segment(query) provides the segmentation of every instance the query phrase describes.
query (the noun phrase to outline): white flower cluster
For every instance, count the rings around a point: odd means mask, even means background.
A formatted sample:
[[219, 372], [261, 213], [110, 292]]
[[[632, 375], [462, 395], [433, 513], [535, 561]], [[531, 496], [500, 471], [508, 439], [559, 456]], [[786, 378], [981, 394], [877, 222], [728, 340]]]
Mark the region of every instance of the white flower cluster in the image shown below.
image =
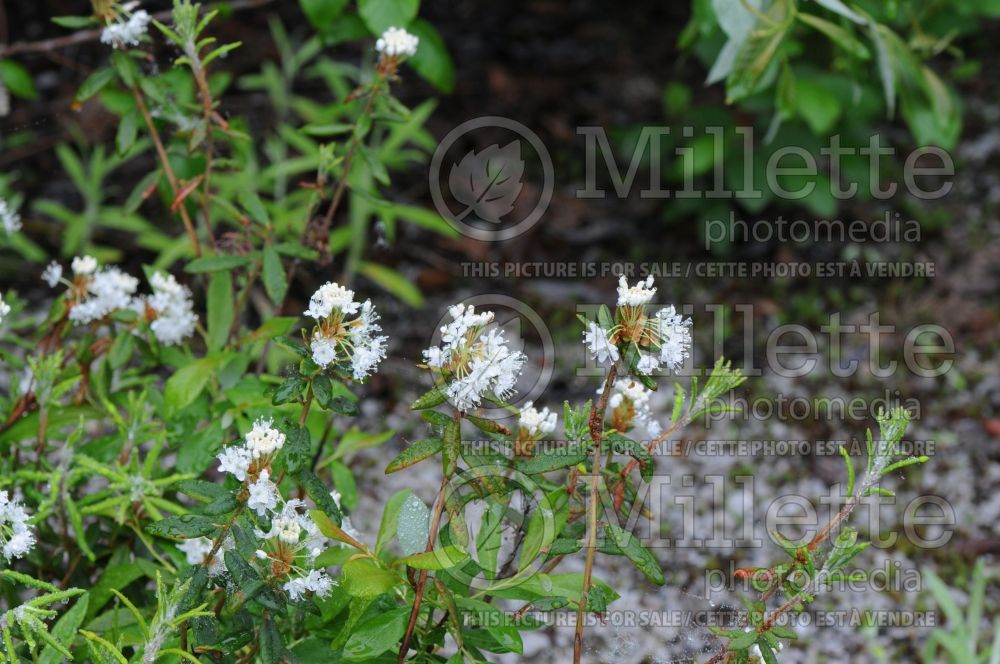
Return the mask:
[[137, 46], [140, 42], [141, 37], [146, 33], [148, 26], [152, 19], [149, 13], [144, 10], [139, 10], [132, 13], [125, 21], [117, 20], [109, 24], [103, 29], [100, 40], [103, 43], [119, 49], [129, 46]]
[[0, 199], [0, 221], [8, 235], [12, 235], [21, 229], [22, 225], [18, 213], [4, 199]]
[[[643, 424], [650, 436], [655, 437], [659, 436], [662, 430], [658, 422], [654, 420], [650, 405], [650, 399], [652, 392], [636, 380], [628, 379], [618, 379], [614, 382], [608, 401], [608, 405], [612, 410], [612, 417], [616, 417], [615, 411], [627, 413], [625, 422], [616, 422], [617, 425], [630, 425], [636, 422]], [[600, 395], [603, 391], [603, 387], [596, 392]]]
[[63, 275], [63, 267], [58, 262], [52, 261], [45, 269], [42, 274], [42, 278], [50, 288], [53, 288], [61, 282]]
[[259, 418], [245, 437], [243, 445], [226, 447], [216, 456], [219, 461], [219, 471], [231, 474], [240, 482], [246, 482], [248, 478], [252, 480], [248, 487], [249, 495], [248, 506], [262, 516], [276, 507], [278, 499], [277, 485], [270, 481], [269, 465], [273, 457], [284, 445], [287, 436], [273, 427], [271, 420]]
[[[207, 556], [212, 552], [214, 541], [205, 537], [196, 537], [182, 541], [177, 546], [186, 556], [187, 562], [192, 565], [200, 565], [205, 563]], [[210, 576], [216, 576], [225, 572], [224, 559], [224, 551], [234, 548], [234, 541], [231, 536], [227, 536], [209, 565], [208, 571]]]
[[177, 282], [173, 275], [157, 272], [149, 279], [153, 294], [144, 298], [136, 298], [132, 305], [142, 314], [146, 309], [151, 310], [154, 317], [150, 325], [153, 335], [164, 345], [177, 345], [194, 334], [197, 318], [194, 313], [190, 290]]
[[520, 412], [519, 419], [519, 427], [529, 437], [537, 439], [550, 434], [555, 431], [558, 419], [556, 413], [550, 412], [547, 406], [540, 411], [533, 406], [533, 402], [527, 402]]
[[31, 528], [27, 523], [29, 517], [19, 500], [11, 498], [7, 491], [0, 491], [0, 545], [2, 545], [2, 555], [9, 561], [13, 558], [20, 558], [30, 551], [34, 546], [35, 538]]
[[83, 281], [81, 289], [83, 297], [73, 304], [69, 312], [69, 319], [78, 325], [85, 324], [100, 320], [119, 310], [131, 308], [134, 294], [138, 286], [138, 280], [113, 266], [105, 267], [98, 271], [96, 260], [89, 256], [74, 258], [72, 265], [74, 274]]
[[339, 362], [350, 362], [353, 378], [361, 381], [371, 374], [385, 357], [388, 338], [380, 333], [379, 317], [370, 301], [362, 303], [354, 301], [354, 292], [335, 283], [329, 282], [322, 286], [312, 295], [309, 305], [304, 314], [315, 319], [317, 324], [313, 331], [310, 343], [313, 361], [320, 367], [326, 368]]
[[[135, 295], [139, 280], [112, 266], [101, 268], [93, 256], [74, 257], [71, 263], [74, 280], [70, 285], [72, 298], [69, 319], [78, 325], [99, 321], [120, 310], [130, 309], [150, 323], [150, 328], [159, 342], [166, 345], [177, 345], [194, 334], [197, 321], [189, 289], [181, 284], [171, 275], [159, 272], [151, 276], [152, 295]], [[53, 261], [42, 273], [42, 278], [51, 288], [63, 281], [63, 267]]]
[[0, 323], [2, 323], [4, 318], [9, 314], [11, 310], [10, 306], [3, 301], [2, 294], [0, 294]]
[[619, 352], [617, 346], [609, 340], [610, 332], [601, 327], [598, 323], [590, 320], [584, 333], [584, 340], [592, 357], [600, 364], [613, 363], [617, 362], [619, 358]]
[[619, 279], [618, 294], [617, 324], [611, 329], [606, 329], [596, 322], [589, 322], [584, 333], [584, 341], [592, 357], [601, 364], [618, 362], [620, 355], [618, 344], [622, 341], [636, 345], [639, 355], [635, 368], [640, 374], [649, 375], [660, 369], [677, 370], [689, 356], [692, 342], [691, 321], [678, 314], [672, 305], [659, 310], [651, 316], [647, 316], [646, 307], [656, 293], [651, 276], [631, 287], [623, 276]]
[[619, 307], [626, 306], [642, 306], [650, 302], [656, 293], [656, 288], [652, 286], [653, 278], [650, 274], [645, 281], [640, 281], [634, 286], [629, 286], [624, 275], [619, 278], [619, 284], [617, 288], [618, 296], [617, 304]]
[[419, 40], [416, 36], [409, 33], [403, 28], [390, 27], [385, 30], [377, 41], [375, 47], [377, 52], [392, 57], [411, 57], [416, 54]]
[[464, 306], [460, 304], [448, 309], [452, 321], [441, 328], [442, 344], [423, 350], [424, 362], [433, 371], [440, 374], [447, 382], [446, 393], [456, 407], [463, 411], [478, 407], [484, 394], [489, 392], [500, 399], [505, 399], [511, 395], [527, 358], [522, 352], [509, 350], [502, 331], [496, 328], [485, 329], [494, 319], [493, 312], [476, 313], [473, 306]]
[[[333, 583], [323, 570], [305, 568], [313, 565], [328, 543], [306, 511], [306, 504], [299, 499], [283, 500], [276, 484], [272, 482], [270, 465], [287, 440], [285, 434], [274, 428], [271, 421], [263, 418], [257, 420], [245, 437], [243, 445], [227, 447], [218, 455], [220, 471], [229, 473], [246, 486], [248, 507], [260, 517], [270, 519], [268, 531], [255, 529], [255, 535], [263, 542], [255, 556], [262, 561], [269, 561], [272, 570], [279, 570], [278, 574], [289, 578], [282, 586], [294, 601], [311, 591], [323, 598], [330, 593]], [[192, 550], [189, 561], [205, 553], [203, 544], [187, 544]], [[345, 529], [351, 526], [345, 517], [344, 522]]]

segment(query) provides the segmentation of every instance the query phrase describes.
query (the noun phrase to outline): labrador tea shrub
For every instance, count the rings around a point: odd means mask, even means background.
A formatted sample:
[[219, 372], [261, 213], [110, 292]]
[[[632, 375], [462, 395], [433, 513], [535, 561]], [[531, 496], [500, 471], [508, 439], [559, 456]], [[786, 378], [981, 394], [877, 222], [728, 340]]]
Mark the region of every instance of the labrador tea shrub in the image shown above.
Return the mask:
[[[362, 259], [368, 215], [412, 220], [437, 233], [451, 232], [428, 212], [387, 201], [379, 193], [400, 150], [418, 158], [423, 116], [392, 98], [391, 87], [408, 61], [432, 80], [439, 72], [418, 57], [426, 42], [400, 25], [437, 37], [411, 10], [368, 1], [344, 20], [375, 40], [372, 66], [355, 71], [322, 56], [318, 37], [283, 53], [285, 68], [249, 82], [291, 78], [312, 60], [312, 75], [330, 82], [335, 101], [326, 109], [299, 99], [283, 113], [281, 136], [267, 138], [268, 165], [261, 162], [242, 118], [221, 116], [218, 97], [227, 86], [210, 68], [239, 44], [217, 45], [207, 32], [216, 13], [181, 0], [163, 21], [137, 6], [94, 0], [94, 15], [58, 19], [66, 27], [99, 24], [111, 63], [84, 82], [78, 100], [100, 96], [121, 118], [114, 157], [95, 147], [88, 182], [79, 158], [66, 148], [59, 154], [91, 205], [81, 214], [49, 201], [40, 207], [67, 225], [65, 257], [39, 272], [55, 296], [47, 311], [9, 291], [0, 300], [0, 359], [8, 389], [0, 398], [0, 660], [8, 662], [488, 662], [498, 653], [522, 653], [521, 633], [545, 625], [539, 616], [557, 611], [575, 617], [574, 662], [583, 658], [586, 619], [606, 613], [617, 598], [614, 580], [595, 575], [597, 556], [623, 556], [653, 585], [666, 582], [661, 562], [625, 524], [632, 513], [648, 514], [640, 489], [657, 471], [653, 450], [702, 416], [718, 412], [745, 377], [720, 358], [703, 383], [675, 384], [671, 413], [654, 412], [650, 398], [664, 372], [677, 371], [691, 355], [692, 323], [673, 307], [654, 308], [654, 281], [619, 282], [617, 303], [582, 321], [583, 344], [605, 374], [592, 401], [576, 403], [511, 405], [527, 356], [511, 347], [491, 312], [455, 304], [419, 365], [431, 385], [412, 405], [415, 427], [427, 432], [385, 465], [385, 474], [402, 472], [419, 463], [438, 464], [440, 482], [429, 506], [408, 489], [386, 501], [374, 540], [358, 531], [348, 515], [364, 498], [344, 458], [390, 439], [392, 432], [364, 432], [354, 423], [363, 386], [393, 351], [372, 300], [332, 280], [316, 289], [301, 315], [288, 315], [290, 286], [306, 265], [326, 274], [333, 254], [345, 250], [351, 279], [357, 270], [394, 297], [413, 297], [393, 271]], [[721, 646], [711, 662], [774, 662], [793, 633], [779, 618], [805, 608], [866, 547], [847, 520], [867, 495], [892, 493], [879, 484], [884, 474], [927, 459], [897, 453], [909, 416], [900, 409], [880, 416], [861, 471], [846, 452], [845, 506], [810, 542], [779, 540], [784, 558], [760, 571], [741, 626], [717, 630]], [[109, 217], [158, 256], [141, 276], [111, 263], [122, 253], [87, 237]], [[122, 207], [100, 190], [103, 175], [151, 150], [152, 169]], [[178, 55], [171, 68], [159, 70], [145, 50], [155, 39]], [[15, 207], [4, 201], [0, 213], [9, 235], [22, 232]], [[504, 546], [504, 523], [518, 516], [514, 547]], [[288, 178], [305, 173], [316, 178], [295, 190]], [[572, 557], [583, 561], [583, 572], [560, 571]], [[173, 218], [178, 237], [157, 230]], [[346, 235], [337, 211], [350, 209]]]

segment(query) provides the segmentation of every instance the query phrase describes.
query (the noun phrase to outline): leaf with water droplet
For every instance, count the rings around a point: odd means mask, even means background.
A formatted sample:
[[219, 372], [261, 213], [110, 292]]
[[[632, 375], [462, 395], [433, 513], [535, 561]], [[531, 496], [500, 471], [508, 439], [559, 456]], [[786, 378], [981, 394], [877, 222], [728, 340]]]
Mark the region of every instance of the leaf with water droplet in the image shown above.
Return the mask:
[[430, 511], [421, 499], [411, 494], [406, 500], [400, 510], [397, 522], [397, 537], [404, 555], [411, 555], [426, 549], [429, 534], [430, 522]]

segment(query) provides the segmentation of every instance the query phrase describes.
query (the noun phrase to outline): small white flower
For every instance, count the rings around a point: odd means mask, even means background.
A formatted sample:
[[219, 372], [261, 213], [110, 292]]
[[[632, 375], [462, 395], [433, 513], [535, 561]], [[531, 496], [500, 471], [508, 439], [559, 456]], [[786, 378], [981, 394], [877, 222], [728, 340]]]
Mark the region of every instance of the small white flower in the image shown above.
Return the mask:
[[627, 282], [625, 276], [621, 276], [619, 280], [617, 306], [641, 306], [649, 303], [652, 299], [656, 292], [656, 288], [652, 287], [653, 279], [652, 274], [644, 281], [640, 281], [634, 286], [630, 287]]
[[416, 53], [419, 42], [417, 37], [409, 33], [404, 29], [394, 27], [390, 27], [382, 33], [375, 46], [376, 51], [387, 56], [396, 57], [412, 57]]
[[42, 279], [47, 283], [50, 288], [54, 288], [59, 283], [62, 278], [63, 272], [63, 267], [57, 261], [52, 261], [45, 269], [42, 274]]
[[[613, 410], [623, 407], [627, 409], [631, 406], [631, 416], [637, 422], [644, 425], [648, 434], [652, 437], [657, 437], [661, 432], [661, 428], [658, 422], [654, 419], [650, 404], [651, 391], [637, 381], [629, 378], [620, 378], [614, 382], [608, 401], [608, 406]], [[603, 387], [596, 391], [599, 395], [603, 392]]]
[[272, 426], [272, 421], [261, 418], [255, 422], [250, 432], [245, 435], [246, 448], [252, 459], [256, 459], [273, 454], [282, 448], [287, 436]]
[[138, 10], [131, 14], [127, 21], [115, 21], [104, 28], [101, 35], [101, 42], [119, 49], [129, 46], [137, 46], [140, 42], [141, 37], [145, 34], [152, 17], [144, 10]]
[[157, 339], [164, 345], [176, 345], [193, 335], [198, 318], [193, 312], [193, 305], [190, 291], [184, 286], [178, 283], [172, 275], [157, 272], [149, 279], [154, 293], [146, 298], [138, 298], [133, 306], [141, 312], [147, 305], [155, 314], [155, 318], [150, 324], [150, 328]]
[[274, 520], [272, 528], [277, 531], [278, 539], [285, 543], [290, 544], [298, 543], [302, 528], [300, 527], [298, 518], [290, 517], [280, 517]]
[[[138, 280], [114, 267], [107, 267], [91, 275], [86, 284], [87, 296], [73, 304], [69, 312], [69, 319], [78, 325], [100, 320], [119, 310], [131, 308], [134, 293], [138, 286]], [[83, 268], [90, 268], [87, 263]]]
[[266, 560], [269, 558], [268, 554], [264, 550], [258, 549], [255, 551], [255, 555], [258, 559], [262, 560]]
[[311, 570], [306, 576], [293, 579], [285, 583], [283, 587], [289, 594], [292, 600], [298, 600], [305, 596], [306, 592], [311, 591], [321, 598], [327, 596], [331, 592], [332, 586], [332, 580], [323, 571], [317, 570]]
[[251, 455], [249, 450], [241, 446], [232, 446], [224, 449], [216, 456], [220, 463], [218, 470], [221, 472], [226, 472], [234, 476], [238, 481], [242, 482], [246, 480], [247, 471], [251, 462]]
[[269, 512], [274, 511], [278, 501], [278, 492], [277, 487], [274, 483], [270, 481], [270, 471], [264, 468], [255, 482], [249, 485], [249, 497], [247, 501], [247, 506], [252, 509], [260, 516], [264, 516]]
[[523, 353], [509, 348], [501, 330], [484, 328], [495, 318], [493, 312], [476, 313], [472, 306], [455, 305], [448, 310], [453, 320], [441, 328], [442, 344], [423, 351], [425, 362], [432, 371], [440, 374], [447, 382], [446, 393], [456, 407], [462, 410], [470, 410], [480, 405], [483, 394], [490, 392], [499, 399], [506, 399], [512, 394], [527, 358]]
[[14, 558], [21, 558], [31, 550], [35, 543], [34, 533], [28, 523], [29, 516], [23, 506], [18, 499], [11, 499], [7, 491], [0, 491], [0, 542], [2, 555], [9, 561]]
[[312, 359], [320, 368], [326, 368], [335, 362], [337, 358], [337, 347], [336, 340], [325, 336], [321, 333], [317, 333], [312, 338], [310, 345], [312, 352]]
[[98, 262], [94, 257], [87, 255], [74, 257], [71, 264], [71, 268], [75, 276], [88, 276], [93, 274], [98, 268]]
[[327, 282], [316, 291], [311, 297], [309, 306], [303, 314], [312, 317], [318, 321], [326, 320], [336, 308], [345, 314], [352, 314], [357, 312], [360, 304], [353, 301], [354, 292], [332, 282]]
[[[334, 283], [327, 283], [314, 293], [305, 314], [314, 317], [318, 323], [312, 334], [310, 345], [313, 361], [322, 369], [342, 361], [351, 363], [353, 379], [365, 380], [385, 357], [388, 338], [380, 334], [379, 318], [370, 300], [360, 303], [353, 301], [354, 293]], [[345, 317], [358, 313], [356, 318], [349, 320]]]
[[12, 235], [20, 230], [22, 227], [19, 214], [4, 200], [0, 198], [0, 221], [8, 235]]
[[619, 357], [619, 352], [617, 347], [609, 341], [608, 332], [595, 322], [590, 321], [584, 334], [585, 342], [592, 357], [599, 363], [604, 364], [609, 362], [613, 363], [618, 361]]
[[198, 565], [203, 563], [206, 555], [211, 552], [213, 541], [205, 537], [194, 537], [177, 544], [178, 549], [185, 553], [187, 562], [192, 565]]
[[2, 323], [3, 319], [9, 314], [11, 310], [10, 306], [3, 301], [2, 293], [0, 296], [0, 323]]
[[659, 360], [657, 356], [651, 353], [645, 352], [641, 352], [640, 357], [636, 365], [636, 369], [640, 374], [649, 375], [651, 374], [659, 368]]
[[519, 421], [520, 428], [526, 432], [531, 438], [536, 438], [550, 434], [555, 430], [557, 423], [557, 415], [549, 411], [547, 406], [540, 411], [533, 407], [533, 402], [527, 402], [520, 412]]
[[675, 370], [683, 365], [684, 361], [689, 357], [692, 343], [692, 323], [690, 318], [686, 319], [676, 312], [673, 306], [668, 306], [658, 311], [655, 316], [660, 345], [659, 352], [659, 359], [668, 369]]
[[[186, 554], [187, 562], [192, 565], [199, 565], [204, 564], [207, 556], [211, 552], [214, 542], [210, 539], [203, 537], [196, 537], [184, 541], [177, 545], [180, 550]], [[210, 576], [217, 576], [225, 572], [224, 559], [224, 552], [233, 548], [235, 543], [231, 536], [227, 536], [209, 565], [208, 572]]]

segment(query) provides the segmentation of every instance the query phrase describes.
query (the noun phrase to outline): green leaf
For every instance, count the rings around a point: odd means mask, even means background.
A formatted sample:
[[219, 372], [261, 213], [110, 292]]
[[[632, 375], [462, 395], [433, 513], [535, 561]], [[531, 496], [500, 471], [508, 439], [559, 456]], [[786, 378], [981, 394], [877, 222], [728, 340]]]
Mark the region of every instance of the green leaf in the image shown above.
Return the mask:
[[483, 513], [480, 529], [476, 534], [475, 543], [477, 560], [488, 579], [493, 579], [497, 571], [498, 556], [502, 543], [502, 533], [503, 519], [506, 509], [504, 504], [496, 502], [489, 502], [487, 508]]
[[587, 457], [587, 451], [585, 447], [575, 443], [571, 443], [563, 447], [546, 446], [543, 450], [537, 450], [532, 457], [517, 462], [516, 469], [528, 475], [532, 475], [551, 471], [572, 466], [585, 461]]
[[192, 362], [178, 370], [167, 380], [164, 389], [164, 409], [169, 418], [192, 403], [201, 393], [216, 369], [217, 363], [216, 359], [206, 357]]
[[403, 583], [403, 579], [398, 575], [382, 568], [369, 558], [354, 558], [343, 565], [341, 574], [343, 586], [349, 595], [353, 597], [373, 598], [390, 591], [397, 586]]
[[370, 262], [363, 262], [360, 267], [359, 272], [364, 275], [409, 306], [416, 307], [422, 306], [424, 301], [423, 295], [413, 282], [395, 270], [379, 264]]
[[393, 648], [398, 641], [403, 637], [411, 610], [410, 607], [401, 607], [378, 615], [354, 627], [344, 647], [344, 659], [351, 661], [366, 661], [374, 658]]
[[156, 536], [186, 539], [211, 535], [220, 528], [214, 519], [205, 516], [189, 514], [168, 517], [146, 525], [145, 531]]
[[602, 452], [610, 451], [614, 454], [625, 454], [635, 459], [639, 464], [641, 477], [647, 482], [652, 479], [654, 464], [652, 457], [643, 444], [629, 438], [616, 432], [612, 432], [602, 440]]
[[605, 534], [609, 539], [649, 580], [658, 585], [662, 585], [666, 582], [663, 573], [658, 562], [649, 550], [631, 533], [613, 524], [605, 524]]
[[797, 81], [796, 92], [796, 108], [799, 115], [806, 121], [813, 133], [819, 136], [826, 136], [834, 126], [842, 113], [842, 106], [838, 97], [825, 86], [808, 78], [803, 78]]
[[319, 529], [320, 532], [333, 540], [363, 551], [364, 549], [364, 544], [360, 542], [340, 528], [340, 526], [336, 524], [321, 510], [310, 510], [309, 514]]
[[242, 267], [248, 266], [251, 262], [249, 258], [242, 256], [223, 254], [202, 257], [191, 261], [185, 266], [185, 272], [192, 273], [208, 273], [222, 271], [227, 271]]
[[493, 638], [502, 646], [513, 653], [523, 653], [523, 644], [519, 633], [511, 618], [491, 604], [480, 600], [469, 598], [458, 598], [457, 603], [464, 610], [474, 614], [476, 623], [482, 625]]
[[814, 0], [820, 5], [858, 24], [864, 25], [867, 21], [862, 16], [851, 10], [840, 0]]
[[111, 68], [104, 68], [96, 71], [89, 76], [81, 85], [74, 100], [81, 103], [99, 92], [112, 81], [115, 75], [115, 71]]
[[405, 28], [415, 17], [419, 7], [419, 0], [358, 0], [358, 12], [366, 25], [373, 35], [378, 36], [390, 27]]
[[299, 0], [300, 7], [307, 18], [316, 30], [322, 33], [329, 31], [347, 3], [347, 0]]
[[309, 468], [302, 468], [295, 475], [296, 479], [299, 483], [306, 491], [309, 496], [324, 513], [331, 518], [337, 526], [341, 525], [343, 517], [339, 507], [330, 494], [330, 491]]
[[0, 79], [7, 88], [16, 96], [31, 99], [37, 97], [37, 91], [34, 85], [30, 72], [24, 66], [17, 62], [9, 59], [0, 60]]
[[752, 630], [746, 631], [734, 630], [735, 634], [730, 633], [730, 640], [726, 648], [731, 651], [744, 650], [749, 648], [756, 643], [758, 635], [756, 630]]
[[234, 300], [231, 273], [224, 271], [212, 273], [209, 283], [206, 302], [207, 316], [207, 345], [210, 350], [220, 350], [226, 343], [235, 319]]
[[[71, 645], [78, 629], [85, 619], [90, 597], [87, 592], [79, 597], [72, 607], [62, 615], [49, 632], [55, 641], [67, 648]], [[43, 651], [39, 659], [39, 664], [57, 664], [63, 660], [59, 652], [49, 644]]]
[[446, 401], [447, 395], [442, 387], [435, 387], [430, 390], [413, 402], [411, 406], [411, 410], [421, 410], [435, 407]]
[[869, 60], [871, 55], [867, 47], [850, 32], [842, 27], [811, 14], [799, 13], [798, 18], [803, 22], [821, 32], [851, 55], [861, 60]]
[[390, 474], [406, 468], [434, 455], [442, 449], [443, 441], [437, 438], [429, 438], [416, 441], [409, 445], [389, 463], [385, 470], [385, 474]]
[[425, 550], [430, 536], [430, 511], [421, 499], [413, 494], [409, 494], [398, 512], [396, 530], [401, 549], [404, 555], [411, 555]]
[[80, 29], [92, 26], [97, 22], [92, 16], [56, 16], [51, 19], [53, 23], [61, 27], [72, 29]]
[[869, 27], [869, 35], [875, 47], [878, 66], [886, 105], [887, 115], [892, 119], [895, 111], [896, 89], [894, 64], [883, 31], [889, 32], [884, 26], [872, 21]]
[[263, 250], [263, 260], [262, 277], [268, 296], [275, 305], [280, 305], [284, 300], [288, 286], [287, 278], [281, 258], [273, 246], [268, 245]]
[[302, 377], [297, 375], [293, 375], [282, 382], [275, 390], [272, 396], [272, 402], [275, 406], [293, 402], [298, 400], [307, 386], [307, 382]]
[[412, 494], [412, 490], [407, 488], [396, 492], [387, 502], [383, 512], [377, 537], [376, 539], [375, 550], [377, 556], [388, 542], [396, 535], [398, 522], [398, 516], [401, 509], [408, 497]]
[[462, 547], [455, 545], [450, 545], [442, 548], [412, 554], [397, 560], [396, 564], [405, 565], [417, 569], [436, 570], [449, 569], [462, 564], [470, 559], [468, 552]]
[[441, 91], [445, 93], [453, 92], [455, 80], [455, 68], [450, 54], [440, 34], [431, 24], [422, 19], [417, 19], [406, 29], [420, 39], [416, 54], [406, 62], [425, 79]]
[[122, 116], [116, 135], [116, 149], [119, 155], [125, 154], [134, 144], [137, 137], [139, 116], [137, 112], [131, 111]]
[[445, 476], [449, 477], [455, 473], [461, 450], [460, 421], [454, 418], [445, 429], [443, 433], [442, 458], [444, 472]]

